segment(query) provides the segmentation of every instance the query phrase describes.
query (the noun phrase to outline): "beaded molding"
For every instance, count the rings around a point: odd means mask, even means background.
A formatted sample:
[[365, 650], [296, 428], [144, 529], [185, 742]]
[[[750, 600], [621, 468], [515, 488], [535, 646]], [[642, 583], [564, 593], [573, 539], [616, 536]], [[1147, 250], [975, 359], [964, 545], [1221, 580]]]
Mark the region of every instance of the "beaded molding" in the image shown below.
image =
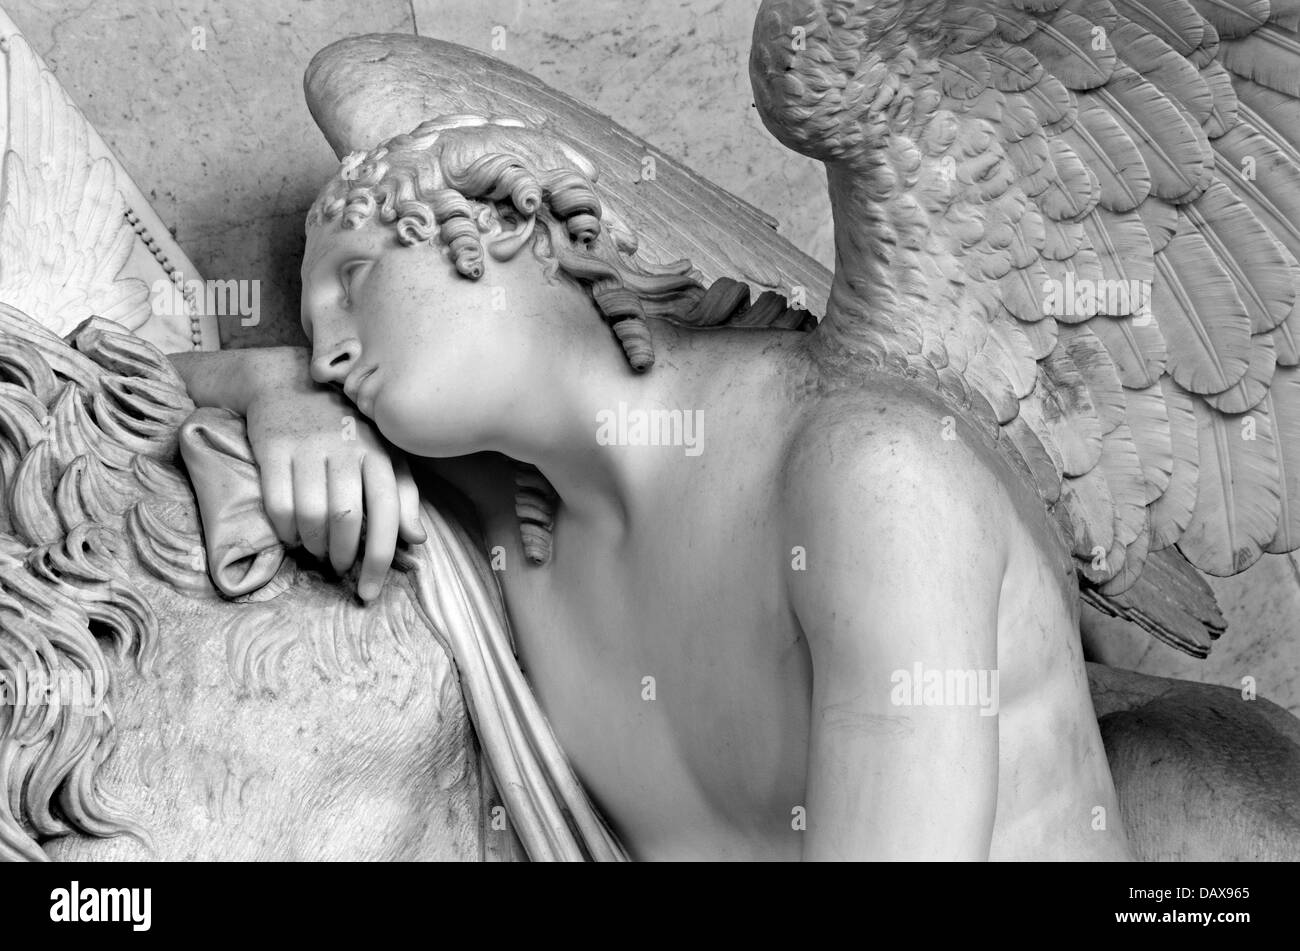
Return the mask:
[[177, 271], [161, 248], [140, 219], [128, 205], [124, 212], [127, 222], [176, 288], [180, 290], [186, 306], [186, 313], [190, 320], [190, 338], [195, 350], [201, 349], [203, 341], [199, 311], [192, 289], [186, 287], [184, 276]]

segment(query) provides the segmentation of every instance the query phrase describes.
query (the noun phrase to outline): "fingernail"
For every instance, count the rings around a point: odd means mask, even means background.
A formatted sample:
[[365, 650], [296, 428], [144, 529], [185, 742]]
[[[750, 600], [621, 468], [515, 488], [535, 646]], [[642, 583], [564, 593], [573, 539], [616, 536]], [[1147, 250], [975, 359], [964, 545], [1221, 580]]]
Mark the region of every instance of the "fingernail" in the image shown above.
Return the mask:
[[365, 601], [373, 600], [379, 594], [379, 586], [372, 582], [368, 582], [361, 585], [358, 590], [358, 594], [361, 599]]

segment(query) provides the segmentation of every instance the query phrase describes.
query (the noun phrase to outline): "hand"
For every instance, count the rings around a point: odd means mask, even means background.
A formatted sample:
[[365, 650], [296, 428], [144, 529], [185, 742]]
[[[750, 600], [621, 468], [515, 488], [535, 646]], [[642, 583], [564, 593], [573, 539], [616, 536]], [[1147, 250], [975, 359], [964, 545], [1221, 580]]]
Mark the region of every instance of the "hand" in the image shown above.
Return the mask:
[[318, 385], [310, 378], [307, 351], [286, 350], [272, 379], [259, 379], [247, 405], [247, 432], [261, 475], [264, 508], [280, 540], [291, 546], [299, 544], [318, 558], [328, 558], [335, 571], [343, 575], [357, 559], [365, 522], [365, 548], [356, 593], [367, 602], [378, 596], [395, 553], [397, 539], [417, 544], [426, 540], [419, 518], [419, 494], [404, 454], [387, 444], [369, 421], [339, 391]]

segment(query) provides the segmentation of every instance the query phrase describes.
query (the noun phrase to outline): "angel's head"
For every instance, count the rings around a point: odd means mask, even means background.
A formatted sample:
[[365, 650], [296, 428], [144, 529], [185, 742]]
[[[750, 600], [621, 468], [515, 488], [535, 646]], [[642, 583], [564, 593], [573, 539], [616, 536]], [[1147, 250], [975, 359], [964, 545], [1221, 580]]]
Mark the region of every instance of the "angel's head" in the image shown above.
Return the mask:
[[688, 261], [659, 266], [637, 258], [635, 236], [598, 200], [595, 166], [566, 142], [516, 120], [455, 116], [431, 120], [366, 152], [349, 155], [315, 201], [307, 217], [308, 242], [303, 265], [303, 323], [313, 343], [313, 373], [320, 382], [337, 382], [390, 440], [408, 451], [439, 457], [485, 448], [482, 437], [521, 398], [520, 383], [536, 377], [537, 363], [600, 335], [609, 340], [610, 359], [624, 362], [632, 372], [646, 372], [655, 360], [648, 317], [683, 317], [705, 293]]

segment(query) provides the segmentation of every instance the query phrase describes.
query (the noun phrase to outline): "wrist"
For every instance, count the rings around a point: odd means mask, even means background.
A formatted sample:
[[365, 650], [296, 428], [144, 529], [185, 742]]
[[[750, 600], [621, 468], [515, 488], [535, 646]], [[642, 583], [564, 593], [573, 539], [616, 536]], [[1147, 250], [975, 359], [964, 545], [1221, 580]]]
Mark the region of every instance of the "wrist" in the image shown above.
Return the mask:
[[246, 416], [252, 403], [267, 393], [304, 390], [313, 386], [310, 374], [310, 352], [302, 347], [276, 347], [221, 351], [188, 352], [168, 355], [185, 384], [191, 397], [199, 406], [219, 406]]
[[246, 351], [251, 357], [241, 364], [241, 384], [251, 397], [262, 393], [289, 388], [296, 389], [313, 385], [310, 370], [310, 353], [305, 347], [281, 347], [259, 348]]

